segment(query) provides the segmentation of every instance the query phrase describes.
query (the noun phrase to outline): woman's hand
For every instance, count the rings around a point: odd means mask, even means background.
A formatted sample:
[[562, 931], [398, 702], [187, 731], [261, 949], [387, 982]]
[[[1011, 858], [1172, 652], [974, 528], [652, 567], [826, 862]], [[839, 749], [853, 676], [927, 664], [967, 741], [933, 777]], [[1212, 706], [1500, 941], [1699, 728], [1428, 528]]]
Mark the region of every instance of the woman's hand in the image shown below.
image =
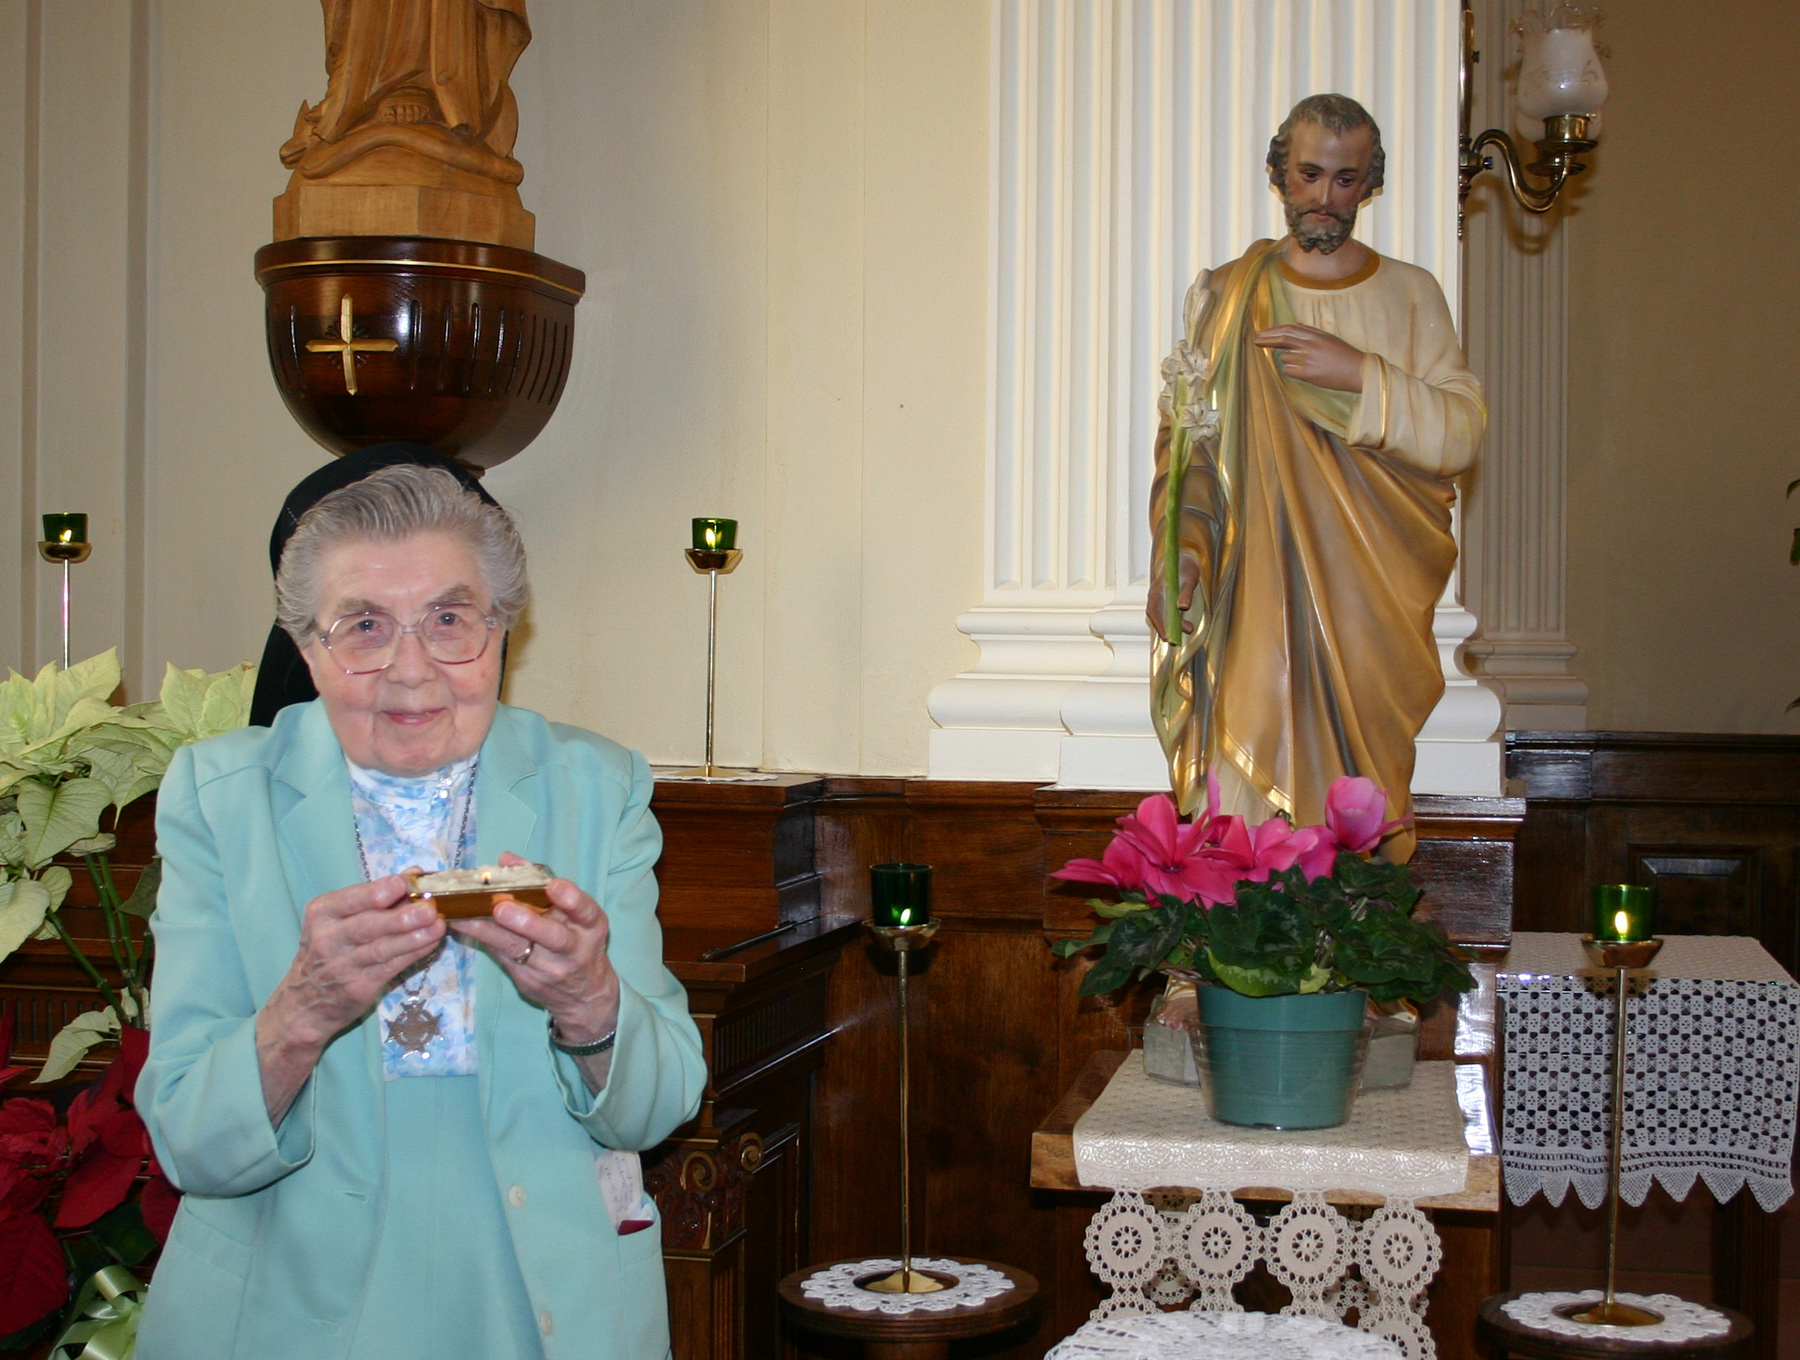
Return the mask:
[[[543, 915], [506, 897], [498, 901], [491, 919], [471, 919], [452, 923], [457, 933], [482, 945], [513, 980], [522, 996], [549, 1011], [562, 1042], [576, 1046], [600, 1041], [617, 1028], [620, 983], [608, 956], [609, 925], [605, 912], [591, 896], [566, 879], [553, 879], [547, 889], [552, 908]], [[501, 855], [502, 866], [527, 862], [511, 853]]]
[[289, 971], [257, 1016], [256, 1039], [266, 1105], [273, 1125], [278, 1125], [331, 1039], [368, 1012], [402, 972], [434, 951], [445, 930], [433, 907], [422, 903], [396, 909], [408, 892], [405, 877], [396, 875], [324, 893], [307, 904], [304, 914], [298, 951]]

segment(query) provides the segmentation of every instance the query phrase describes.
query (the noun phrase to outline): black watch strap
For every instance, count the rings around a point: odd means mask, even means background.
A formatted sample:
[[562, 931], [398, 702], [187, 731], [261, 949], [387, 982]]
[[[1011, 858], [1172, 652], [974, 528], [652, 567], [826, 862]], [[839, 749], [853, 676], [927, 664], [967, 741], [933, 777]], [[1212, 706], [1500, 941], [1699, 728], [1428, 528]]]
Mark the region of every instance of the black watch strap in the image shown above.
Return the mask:
[[559, 1050], [574, 1057], [587, 1057], [596, 1056], [609, 1050], [614, 1046], [617, 1036], [617, 1027], [600, 1039], [592, 1043], [577, 1045], [568, 1043], [562, 1039], [553, 1018], [549, 1021], [549, 1037], [552, 1044]]

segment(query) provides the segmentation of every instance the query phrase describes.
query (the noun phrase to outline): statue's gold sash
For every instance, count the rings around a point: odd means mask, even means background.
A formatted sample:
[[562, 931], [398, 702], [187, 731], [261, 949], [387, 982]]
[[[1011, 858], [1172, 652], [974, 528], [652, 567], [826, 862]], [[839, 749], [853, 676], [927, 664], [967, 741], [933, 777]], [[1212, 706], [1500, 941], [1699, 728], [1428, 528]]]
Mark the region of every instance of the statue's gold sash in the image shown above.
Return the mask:
[[[1154, 656], [1153, 719], [1170, 761], [1177, 800], [1186, 813], [1203, 804], [1206, 769], [1226, 761], [1259, 796], [1303, 825], [1323, 821], [1325, 791], [1339, 774], [1367, 775], [1387, 791], [1393, 816], [1408, 814], [1415, 737], [1444, 689], [1431, 620], [1456, 558], [1450, 520], [1454, 486], [1377, 452], [1350, 448], [1343, 442], [1358, 398], [1285, 377], [1275, 352], [1253, 345], [1258, 331], [1294, 320], [1276, 263], [1282, 243], [1263, 241], [1211, 277], [1211, 296], [1187, 340], [1212, 361], [1203, 396], [1218, 413], [1217, 438], [1205, 439], [1178, 419], [1165, 421], [1157, 514], [1159, 573], [1150, 588], [1163, 592], [1165, 618], [1174, 619], [1181, 550], [1199, 558], [1200, 576], [1178, 645], [1158, 644]], [[1390, 858], [1409, 858], [1414, 843], [1409, 829], [1383, 847]]]

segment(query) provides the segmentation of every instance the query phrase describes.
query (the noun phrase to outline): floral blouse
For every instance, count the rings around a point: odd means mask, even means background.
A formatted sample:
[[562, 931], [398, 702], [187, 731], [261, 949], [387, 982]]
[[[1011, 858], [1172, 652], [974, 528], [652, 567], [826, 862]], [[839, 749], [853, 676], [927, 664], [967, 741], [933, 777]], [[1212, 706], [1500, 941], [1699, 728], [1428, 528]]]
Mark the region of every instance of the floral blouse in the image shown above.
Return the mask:
[[[365, 873], [371, 880], [415, 866], [427, 872], [470, 866], [475, 840], [473, 785], [477, 757], [471, 757], [419, 779], [398, 777], [348, 763], [356, 829]], [[448, 932], [437, 950], [402, 977], [377, 1005], [384, 1077], [465, 1076], [477, 1073], [475, 1034], [475, 962], [472, 948]]]

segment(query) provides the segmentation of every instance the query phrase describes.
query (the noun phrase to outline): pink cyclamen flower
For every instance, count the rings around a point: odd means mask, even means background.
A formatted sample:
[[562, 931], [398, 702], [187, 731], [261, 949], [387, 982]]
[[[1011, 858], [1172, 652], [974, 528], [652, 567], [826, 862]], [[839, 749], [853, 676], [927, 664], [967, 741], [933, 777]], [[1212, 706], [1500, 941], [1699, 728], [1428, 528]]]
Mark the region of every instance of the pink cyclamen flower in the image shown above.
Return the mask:
[[1296, 848], [1298, 864], [1308, 880], [1331, 876], [1334, 871], [1336, 858], [1340, 848], [1336, 839], [1329, 827], [1320, 825], [1296, 829], [1288, 843]]
[[1074, 859], [1051, 876], [1069, 881], [1106, 883], [1128, 890], [1140, 890], [1153, 899], [1162, 894], [1186, 901], [1199, 897], [1216, 901], [1221, 890], [1219, 869], [1203, 843], [1208, 830], [1218, 819], [1191, 823], [1182, 823], [1172, 798], [1163, 793], [1144, 798], [1135, 813], [1118, 819], [1119, 829], [1100, 860]]
[[1383, 837], [1405, 825], [1407, 818], [1384, 821], [1387, 805], [1386, 793], [1366, 777], [1340, 776], [1332, 782], [1326, 797], [1326, 826], [1341, 849], [1356, 853], [1373, 852]]

